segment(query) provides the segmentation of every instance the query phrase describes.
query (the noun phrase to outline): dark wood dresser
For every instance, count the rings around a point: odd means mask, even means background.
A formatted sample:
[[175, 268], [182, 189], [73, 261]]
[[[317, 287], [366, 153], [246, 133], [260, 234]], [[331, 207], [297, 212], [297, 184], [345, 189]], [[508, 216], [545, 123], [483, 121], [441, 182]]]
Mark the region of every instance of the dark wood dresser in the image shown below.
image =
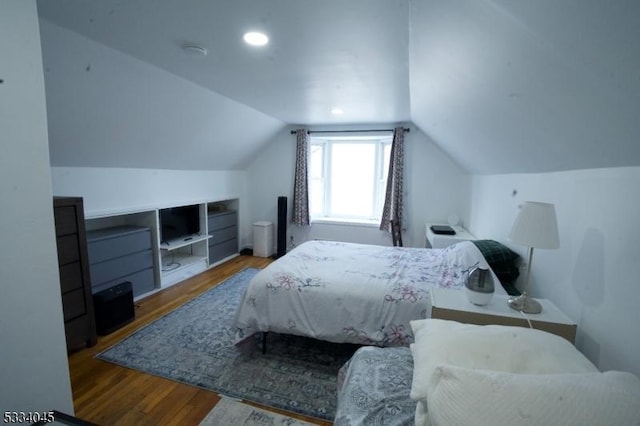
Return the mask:
[[97, 338], [92, 296], [84, 218], [83, 201], [81, 197], [54, 197], [53, 202], [62, 300], [66, 335], [67, 350], [71, 351], [96, 344]]

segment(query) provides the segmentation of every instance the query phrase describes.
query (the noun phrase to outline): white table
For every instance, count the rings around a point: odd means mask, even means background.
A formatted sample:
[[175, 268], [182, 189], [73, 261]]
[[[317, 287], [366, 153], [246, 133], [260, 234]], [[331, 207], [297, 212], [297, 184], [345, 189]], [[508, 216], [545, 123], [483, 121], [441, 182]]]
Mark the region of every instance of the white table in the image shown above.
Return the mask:
[[523, 314], [510, 308], [507, 304], [508, 296], [495, 294], [489, 304], [484, 306], [478, 306], [470, 303], [464, 291], [457, 289], [435, 288], [431, 290], [432, 318], [450, 320], [466, 323], [484, 325], [492, 324], [529, 327], [528, 318], [533, 328], [543, 330], [562, 337], [574, 344], [577, 327], [576, 323], [571, 320], [550, 301], [546, 299], [535, 299], [542, 304], [543, 309], [540, 314]]
[[425, 223], [426, 231], [425, 229], [426, 236], [427, 248], [444, 248], [461, 241], [475, 240], [477, 238], [474, 236], [461, 226], [451, 226], [457, 234], [453, 235], [436, 234], [429, 228], [433, 225], [442, 225], [444, 224], [432, 223]]

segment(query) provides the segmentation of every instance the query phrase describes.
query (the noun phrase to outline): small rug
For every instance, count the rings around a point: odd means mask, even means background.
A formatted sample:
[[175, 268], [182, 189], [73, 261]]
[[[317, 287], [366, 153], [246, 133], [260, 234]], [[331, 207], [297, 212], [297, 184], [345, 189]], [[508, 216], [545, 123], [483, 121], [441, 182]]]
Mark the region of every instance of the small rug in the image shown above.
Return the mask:
[[123, 366], [213, 391], [235, 398], [247, 400], [320, 419], [334, 420], [336, 407], [336, 382], [338, 370], [351, 356], [357, 347], [353, 345], [336, 344], [300, 337], [268, 333], [268, 352], [262, 355], [259, 334], [240, 349], [233, 344], [234, 335], [231, 325], [236, 309], [250, 280], [260, 270], [253, 268], [247, 268], [156, 321], [142, 328], [96, 357]]
[[303, 426], [314, 425], [307, 422], [264, 410], [227, 398], [222, 398], [199, 425], [200, 426], [240, 425], [247, 426]]

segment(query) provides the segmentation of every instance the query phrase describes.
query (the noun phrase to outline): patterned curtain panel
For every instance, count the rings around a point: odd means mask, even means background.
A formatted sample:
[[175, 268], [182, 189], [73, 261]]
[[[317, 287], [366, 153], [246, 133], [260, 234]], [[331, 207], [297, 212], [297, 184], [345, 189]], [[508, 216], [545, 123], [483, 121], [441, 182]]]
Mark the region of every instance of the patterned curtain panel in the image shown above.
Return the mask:
[[308, 166], [309, 144], [308, 129], [296, 129], [296, 136], [297, 145], [296, 150], [296, 160], [292, 215], [291, 222], [300, 226], [310, 225], [309, 203], [308, 186]]
[[391, 220], [397, 220], [401, 224], [402, 220], [403, 206], [403, 180], [404, 158], [404, 135], [405, 131], [404, 127], [398, 127], [394, 129], [391, 151], [385, 200], [380, 227], [379, 229], [391, 232]]

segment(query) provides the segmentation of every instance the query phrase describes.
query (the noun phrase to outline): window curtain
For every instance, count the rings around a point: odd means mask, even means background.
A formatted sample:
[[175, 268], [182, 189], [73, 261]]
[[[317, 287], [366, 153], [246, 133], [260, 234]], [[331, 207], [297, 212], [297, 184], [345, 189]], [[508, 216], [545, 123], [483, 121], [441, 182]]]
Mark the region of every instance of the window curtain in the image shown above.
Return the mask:
[[405, 131], [404, 127], [398, 127], [394, 129], [390, 158], [385, 199], [380, 226], [379, 230], [385, 230], [391, 233], [391, 221], [396, 219], [401, 226], [402, 221], [403, 205], [403, 180], [404, 158], [404, 135]]
[[308, 166], [309, 144], [308, 129], [296, 129], [296, 158], [292, 215], [291, 222], [297, 225], [302, 226], [310, 224], [308, 185]]

